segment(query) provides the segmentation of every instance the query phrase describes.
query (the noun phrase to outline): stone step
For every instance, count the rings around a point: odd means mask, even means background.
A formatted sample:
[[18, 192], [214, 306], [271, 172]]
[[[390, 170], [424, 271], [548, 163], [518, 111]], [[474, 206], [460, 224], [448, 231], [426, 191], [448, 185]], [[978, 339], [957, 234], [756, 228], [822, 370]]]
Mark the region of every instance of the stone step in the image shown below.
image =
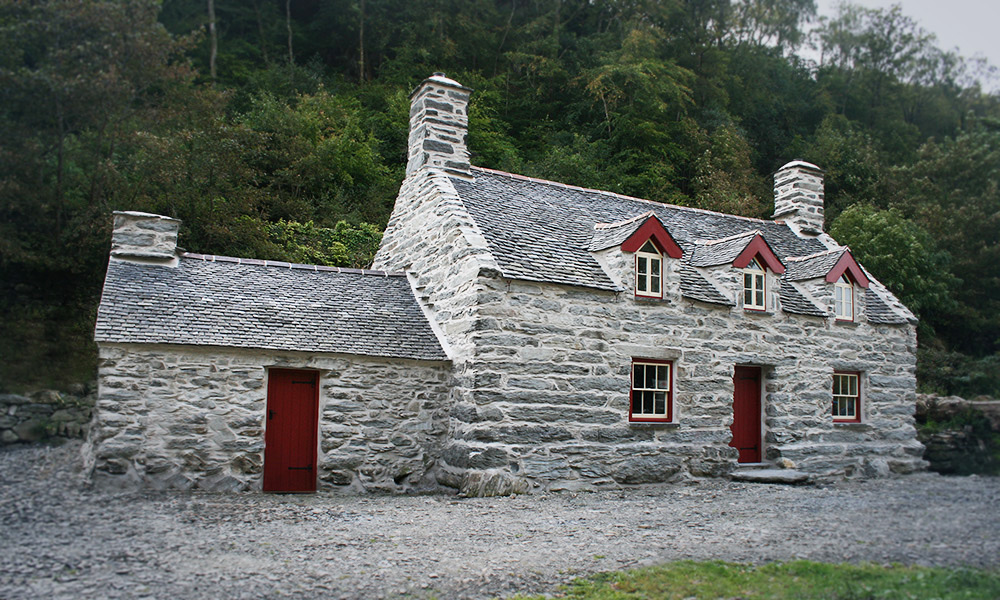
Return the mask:
[[758, 483], [797, 484], [804, 484], [812, 482], [809, 474], [799, 471], [791, 469], [781, 469], [771, 468], [769, 469], [759, 469], [737, 470], [730, 475], [731, 480], [736, 481]]

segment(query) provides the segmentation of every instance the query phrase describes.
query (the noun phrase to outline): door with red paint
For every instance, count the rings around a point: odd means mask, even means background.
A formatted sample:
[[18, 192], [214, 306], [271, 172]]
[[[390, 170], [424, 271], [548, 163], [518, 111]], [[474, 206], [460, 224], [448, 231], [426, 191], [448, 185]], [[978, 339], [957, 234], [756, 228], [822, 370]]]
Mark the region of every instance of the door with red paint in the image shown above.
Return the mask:
[[739, 453], [738, 463], [751, 463], [760, 462], [762, 458], [761, 448], [762, 444], [761, 433], [761, 371], [760, 367], [736, 366], [734, 374], [734, 400], [733, 404], [734, 416], [731, 428], [733, 436], [729, 445], [738, 449]]
[[268, 373], [267, 408], [265, 431], [264, 469], [263, 490], [271, 492], [314, 492], [316, 488], [316, 475], [318, 408], [318, 372], [284, 369], [270, 369]]

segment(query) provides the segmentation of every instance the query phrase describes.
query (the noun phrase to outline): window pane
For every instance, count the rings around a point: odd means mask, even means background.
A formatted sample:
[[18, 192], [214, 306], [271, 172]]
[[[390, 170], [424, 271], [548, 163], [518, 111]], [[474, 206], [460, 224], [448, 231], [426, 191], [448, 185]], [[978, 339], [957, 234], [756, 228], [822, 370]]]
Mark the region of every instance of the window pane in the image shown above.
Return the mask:
[[654, 392], [655, 400], [655, 406], [654, 410], [655, 414], [660, 415], [666, 415], [666, 394], [663, 392]]
[[643, 398], [643, 414], [652, 414], [653, 410], [653, 392], [642, 392]]
[[659, 253], [655, 246], [650, 242], [652, 241], [647, 241], [641, 248], [639, 251], [641, 252], [653, 254], [659, 254]]
[[841, 383], [842, 375], [834, 375], [833, 394], [836, 396], [841, 394]]
[[644, 387], [647, 389], [656, 389], [656, 367], [652, 366], [647, 366], [645, 370], [646, 379]]
[[643, 370], [644, 366], [640, 364], [633, 364], [633, 375], [632, 384], [633, 388], [641, 388], [643, 384]]
[[854, 396], [858, 396], [857, 381], [857, 376], [848, 376], [849, 390], [849, 395]]
[[656, 388], [662, 390], [669, 390], [669, 366], [656, 366], [657, 374], [657, 383]]
[[756, 291], [756, 300], [755, 305], [758, 306], [763, 306], [764, 304], [764, 290], [760, 289]]
[[744, 288], [747, 289], [752, 289], [752, 275], [748, 273], [744, 273]]
[[637, 273], [644, 275], [648, 272], [647, 267], [647, 258], [641, 256], [637, 258]]
[[655, 276], [650, 278], [650, 292], [655, 293], [660, 293], [660, 278]]
[[637, 279], [637, 291], [646, 291], [647, 287], [647, 281], [645, 276], [640, 274]]
[[642, 410], [641, 392], [634, 392], [632, 396], [632, 414], [641, 414]]

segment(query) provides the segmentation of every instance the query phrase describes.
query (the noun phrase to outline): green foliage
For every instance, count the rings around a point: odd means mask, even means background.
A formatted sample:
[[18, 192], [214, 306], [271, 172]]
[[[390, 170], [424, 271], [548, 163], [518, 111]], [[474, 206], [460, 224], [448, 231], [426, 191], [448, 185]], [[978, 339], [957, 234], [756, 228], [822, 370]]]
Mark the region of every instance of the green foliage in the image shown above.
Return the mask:
[[[90, 370], [94, 364], [90, 325], [107, 258], [111, 210], [133, 208], [184, 219], [181, 246], [199, 252], [360, 266], [368, 261], [377, 230], [385, 225], [405, 170], [409, 90], [430, 72], [443, 71], [474, 89], [468, 138], [474, 164], [685, 205], [766, 217], [771, 204], [770, 173], [798, 156], [827, 169], [827, 220], [868, 266], [925, 318], [920, 342], [943, 353], [962, 352], [948, 389], [992, 385], [972, 373], [1000, 348], [1000, 278], [997, 268], [1000, 95], [986, 94], [973, 76], [981, 66], [943, 50], [900, 9], [846, 7], [838, 17], [819, 25], [822, 65], [811, 65], [791, 53], [804, 40], [805, 24], [816, 14], [813, 0], [597, 1], [513, 2], [509, 0], [339, 0], [285, 3], [266, 0], [215, 0], [217, 55], [211, 77], [207, 6], [203, 0], [44, 0], [0, 3], [0, 281], [0, 309], [13, 316], [0, 324], [0, 384]], [[882, 233], [867, 218], [887, 226]]]
[[718, 562], [680, 561], [659, 566], [614, 573], [607, 573], [575, 581], [565, 590], [565, 597], [583, 600], [623, 600], [653, 598], [665, 600], [692, 598], [740, 598], [849, 600], [867, 598], [895, 599], [926, 598], [954, 599], [965, 598], [992, 598], [1000, 594], [1000, 573], [962, 568], [933, 568], [923, 567], [832, 564], [803, 561], [764, 564], [759, 566]]
[[940, 342], [930, 342], [918, 348], [917, 376], [920, 390], [925, 393], [934, 393], [947, 396], [952, 395], [970, 398], [983, 394], [1000, 399], [1000, 353], [979, 357], [972, 356], [943, 348]]
[[267, 258], [303, 264], [312, 264], [358, 268], [366, 268], [370, 265], [381, 240], [382, 232], [375, 226], [366, 222], [354, 227], [345, 221], [340, 221], [332, 228], [318, 227], [311, 221], [303, 223], [281, 220], [277, 222], [260, 224], [274, 250]]
[[944, 314], [955, 305], [949, 293], [957, 281], [948, 273], [949, 256], [938, 249], [932, 237], [919, 226], [907, 220], [896, 210], [879, 210], [866, 204], [855, 204], [842, 213], [830, 228], [831, 235], [841, 243], [850, 247], [856, 259], [881, 281], [909, 308], [921, 316]]

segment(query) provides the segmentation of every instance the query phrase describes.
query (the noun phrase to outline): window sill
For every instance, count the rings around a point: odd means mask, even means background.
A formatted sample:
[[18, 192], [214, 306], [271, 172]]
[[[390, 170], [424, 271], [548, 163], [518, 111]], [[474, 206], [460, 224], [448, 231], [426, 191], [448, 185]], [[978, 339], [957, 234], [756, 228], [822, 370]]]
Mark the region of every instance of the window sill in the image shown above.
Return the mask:
[[858, 327], [859, 323], [855, 320], [850, 320], [834, 319], [834, 325], [854, 328]]
[[635, 296], [633, 297], [636, 302], [647, 303], [670, 303], [670, 300], [668, 298], [658, 297]]
[[628, 424], [630, 428], [643, 429], [679, 429], [680, 425], [678, 422], [665, 422], [643, 421], [630, 421]]
[[835, 421], [833, 424], [835, 428], [848, 430], [855, 431], [869, 431], [873, 428], [869, 424], [862, 422], [839, 422]]
[[742, 308], [742, 312], [746, 315], [750, 315], [762, 317], [773, 317], [776, 313], [772, 311], [750, 308]]

